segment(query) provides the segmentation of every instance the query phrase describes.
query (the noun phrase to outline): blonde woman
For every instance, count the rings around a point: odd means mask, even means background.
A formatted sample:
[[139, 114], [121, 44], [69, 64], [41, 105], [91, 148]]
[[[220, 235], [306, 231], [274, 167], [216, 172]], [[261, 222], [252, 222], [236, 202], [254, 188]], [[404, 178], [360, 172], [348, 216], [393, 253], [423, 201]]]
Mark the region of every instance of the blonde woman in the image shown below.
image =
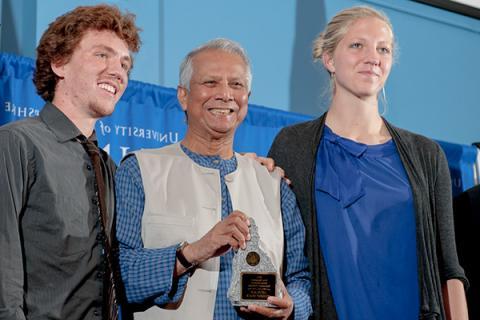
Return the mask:
[[328, 112], [318, 119], [283, 129], [275, 139], [269, 154], [286, 171], [298, 200], [307, 231], [307, 254], [312, 266], [315, 319], [467, 319], [464, 285], [467, 281], [458, 261], [454, 240], [450, 180], [446, 158], [438, 145], [425, 137], [394, 127], [379, 115], [378, 105], [394, 59], [395, 41], [391, 24], [385, 15], [369, 7], [353, 7], [337, 14], [314, 42], [313, 59], [320, 61], [331, 76], [332, 98]]

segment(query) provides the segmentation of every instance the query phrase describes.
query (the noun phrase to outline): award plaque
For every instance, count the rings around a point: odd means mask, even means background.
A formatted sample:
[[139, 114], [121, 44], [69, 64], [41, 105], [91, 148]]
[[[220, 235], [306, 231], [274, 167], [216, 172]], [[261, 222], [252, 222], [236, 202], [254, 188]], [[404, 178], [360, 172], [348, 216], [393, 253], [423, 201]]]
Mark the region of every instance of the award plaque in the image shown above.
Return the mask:
[[232, 264], [232, 277], [230, 287], [228, 292], [228, 296], [233, 306], [246, 306], [250, 304], [254, 304], [271, 307], [276, 307], [267, 302], [268, 296], [280, 296], [276, 270], [269, 256], [263, 250], [259, 248], [259, 238], [258, 229], [253, 218], [249, 218], [250, 222], [250, 230], [251, 240], [246, 242], [246, 249], [240, 249], [235, 253]]

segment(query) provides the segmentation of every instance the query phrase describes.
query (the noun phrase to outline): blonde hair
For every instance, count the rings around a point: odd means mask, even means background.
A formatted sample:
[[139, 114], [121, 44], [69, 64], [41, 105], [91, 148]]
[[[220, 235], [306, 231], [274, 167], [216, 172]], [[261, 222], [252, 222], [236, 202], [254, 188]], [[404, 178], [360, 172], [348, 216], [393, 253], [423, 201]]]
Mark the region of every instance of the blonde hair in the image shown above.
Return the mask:
[[[361, 18], [373, 17], [381, 20], [386, 23], [392, 32], [393, 37], [393, 28], [388, 17], [382, 12], [367, 6], [358, 6], [346, 9], [345, 9], [334, 16], [327, 25], [324, 31], [319, 34], [313, 43], [313, 57], [314, 61], [322, 60], [323, 53], [332, 57], [335, 50], [339, 43], [347, 32], [351, 24]], [[395, 57], [395, 48], [394, 43], [392, 43], [393, 53]]]

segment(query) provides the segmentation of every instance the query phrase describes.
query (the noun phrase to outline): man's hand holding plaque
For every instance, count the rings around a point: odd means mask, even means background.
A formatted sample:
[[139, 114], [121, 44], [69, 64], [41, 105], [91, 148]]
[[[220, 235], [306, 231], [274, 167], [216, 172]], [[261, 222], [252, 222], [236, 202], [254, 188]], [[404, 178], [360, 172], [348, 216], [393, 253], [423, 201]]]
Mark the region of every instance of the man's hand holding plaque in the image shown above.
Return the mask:
[[246, 249], [239, 249], [234, 256], [232, 264], [232, 277], [228, 297], [234, 306], [240, 306], [242, 312], [254, 312], [269, 317], [286, 319], [292, 312], [293, 308], [293, 303], [277, 271], [270, 258], [259, 246], [259, 236], [258, 229], [253, 218], [249, 218], [250, 222], [250, 230], [251, 240], [246, 242]]

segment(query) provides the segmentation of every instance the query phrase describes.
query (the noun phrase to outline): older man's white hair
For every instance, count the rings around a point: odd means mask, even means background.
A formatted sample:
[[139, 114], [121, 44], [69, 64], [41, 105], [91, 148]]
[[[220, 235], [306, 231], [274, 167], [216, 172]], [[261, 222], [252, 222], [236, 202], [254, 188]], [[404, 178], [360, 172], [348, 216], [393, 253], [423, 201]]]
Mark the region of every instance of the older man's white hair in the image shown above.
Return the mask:
[[250, 91], [252, 78], [251, 69], [250, 63], [247, 55], [245, 49], [240, 46], [237, 42], [228, 39], [222, 38], [218, 38], [210, 41], [200, 46], [189, 52], [183, 60], [180, 66], [179, 77], [179, 85], [190, 91], [190, 82], [192, 77], [193, 71], [193, 60], [194, 56], [203, 51], [207, 50], [211, 50], [215, 49], [224, 51], [228, 53], [235, 54], [241, 57], [244, 62], [246, 66], [247, 72], [247, 90]]

